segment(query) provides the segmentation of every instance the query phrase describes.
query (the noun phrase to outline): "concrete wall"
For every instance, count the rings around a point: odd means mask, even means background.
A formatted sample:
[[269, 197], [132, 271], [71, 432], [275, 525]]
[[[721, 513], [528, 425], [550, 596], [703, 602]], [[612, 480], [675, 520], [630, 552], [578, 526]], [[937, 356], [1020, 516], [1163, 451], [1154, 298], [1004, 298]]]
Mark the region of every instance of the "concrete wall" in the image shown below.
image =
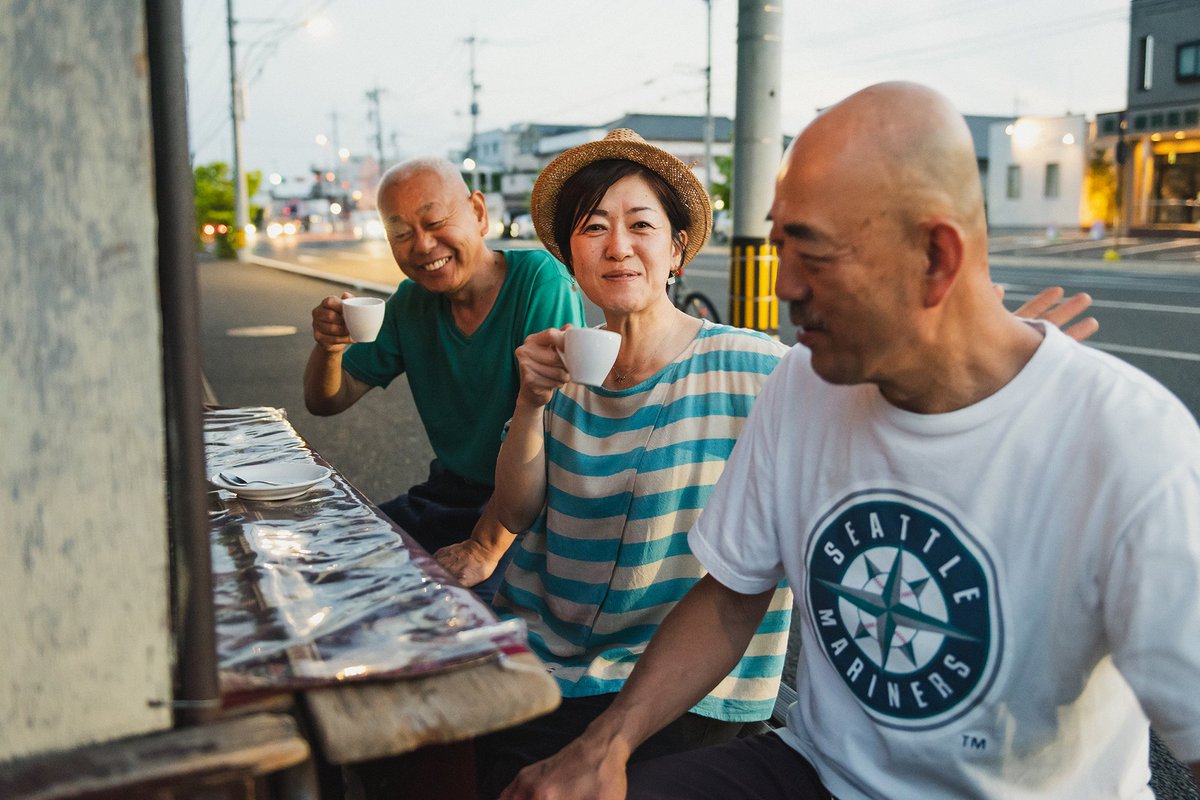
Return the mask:
[[5, 187], [0, 197], [0, 549], [0, 761], [168, 727], [170, 702], [171, 684], [160, 322], [156, 280], [155, 224], [143, 3], [139, 0], [0, 0], [0, 171]]
[[[1088, 127], [1087, 120], [1082, 116], [1060, 117], [1021, 117], [1010, 125], [1003, 122], [994, 123], [990, 128], [986, 194], [989, 224], [994, 227], [1054, 227], [1064, 229], [1080, 226]], [[1047, 164], [1058, 164], [1058, 197], [1046, 196]], [[1010, 197], [1008, 190], [1010, 167], [1019, 167], [1020, 189], [1018, 197]]]

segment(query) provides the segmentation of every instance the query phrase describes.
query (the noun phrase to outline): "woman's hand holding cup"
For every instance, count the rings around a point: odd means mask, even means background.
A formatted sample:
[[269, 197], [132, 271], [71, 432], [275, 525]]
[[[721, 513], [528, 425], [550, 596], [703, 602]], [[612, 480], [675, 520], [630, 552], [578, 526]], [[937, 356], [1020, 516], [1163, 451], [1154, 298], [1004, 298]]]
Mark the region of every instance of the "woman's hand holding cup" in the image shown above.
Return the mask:
[[515, 351], [521, 383], [517, 402], [534, 408], [548, 404], [555, 390], [566, 384], [570, 378], [560, 354], [564, 339], [564, 330], [573, 327], [568, 324], [561, 329], [550, 328], [530, 335]]

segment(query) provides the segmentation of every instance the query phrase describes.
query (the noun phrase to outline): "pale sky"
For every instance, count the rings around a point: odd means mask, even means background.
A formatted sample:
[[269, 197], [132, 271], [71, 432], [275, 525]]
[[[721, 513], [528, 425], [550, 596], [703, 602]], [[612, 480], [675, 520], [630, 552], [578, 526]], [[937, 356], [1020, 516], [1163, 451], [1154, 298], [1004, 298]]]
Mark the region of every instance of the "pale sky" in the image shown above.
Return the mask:
[[[524, 121], [600, 125], [628, 112], [704, 114], [705, 0], [234, 0], [240, 69], [247, 82], [247, 115], [243, 129], [245, 168], [292, 175], [333, 163], [332, 145], [318, 146], [317, 134], [333, 137], [332, 114], [337, 114], [337, 144], [355, 153], [374, 150], [366, 91], [380, 86], [385, 157], [439, 154], [464, 149], [470, 134], [469, 36], [475, 35], [480, 132]], [[1081, 0], [1064, 5], [1037, 0], [823, 0], [778, 0], [784, 6], [782, 112], [784, 133], [796, 133], [822, 108], [871, 83], [895, 79], [918, 80], [944, 93], [965, 113], [1005, 115], [1084, 113], [1089, 116], [1125, 107], [1129, 0]], [[197, 163], [231, 159], [225, 3], [215, 0], [183, 0], [189, 94], [189, 140]], [[713, 113], [733, 116], [738, 0], [713, 0]], [[320, 16], [320, 35], [301, 26], [314, 13]]]

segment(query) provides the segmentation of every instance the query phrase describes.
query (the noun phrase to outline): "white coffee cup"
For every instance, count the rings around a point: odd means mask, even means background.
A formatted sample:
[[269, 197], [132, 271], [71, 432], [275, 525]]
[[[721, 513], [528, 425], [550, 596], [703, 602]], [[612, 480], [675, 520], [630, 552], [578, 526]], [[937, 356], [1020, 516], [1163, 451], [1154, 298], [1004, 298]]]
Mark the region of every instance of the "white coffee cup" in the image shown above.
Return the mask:
[[356, 342], [374, 342], [384, 317], [385, 301], [381, 299], [372, 297], [351, 297], [342, 300], [342, 312], [344, 321], [352, 339]]
[[621, 335], [613, 331], [597, 328], [573, 328], [564, 331], [564, 345], [560, 352], [573, 382], [596, 386], [602, 385], [614, 363], [620, 348]]

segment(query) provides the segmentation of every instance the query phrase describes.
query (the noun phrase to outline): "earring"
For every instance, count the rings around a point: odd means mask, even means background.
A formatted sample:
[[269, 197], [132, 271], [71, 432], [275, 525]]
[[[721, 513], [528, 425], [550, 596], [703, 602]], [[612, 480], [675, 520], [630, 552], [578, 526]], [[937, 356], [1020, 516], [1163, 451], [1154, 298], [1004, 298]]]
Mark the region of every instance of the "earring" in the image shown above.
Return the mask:
[[674, 285], [676, 281], [676, 277], [677, 273], [676, 270], [672, 269], [669, 274], [668, 280], [666, 282], [668, 286]]

